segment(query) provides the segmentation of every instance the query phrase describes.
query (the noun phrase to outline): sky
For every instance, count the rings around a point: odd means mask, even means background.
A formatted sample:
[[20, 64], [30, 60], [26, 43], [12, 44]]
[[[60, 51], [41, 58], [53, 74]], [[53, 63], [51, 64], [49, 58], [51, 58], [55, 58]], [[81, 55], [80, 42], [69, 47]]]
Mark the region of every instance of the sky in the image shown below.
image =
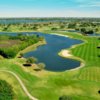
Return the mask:
[[0, 0], [0, 17], [100, 17], [100, 0]]

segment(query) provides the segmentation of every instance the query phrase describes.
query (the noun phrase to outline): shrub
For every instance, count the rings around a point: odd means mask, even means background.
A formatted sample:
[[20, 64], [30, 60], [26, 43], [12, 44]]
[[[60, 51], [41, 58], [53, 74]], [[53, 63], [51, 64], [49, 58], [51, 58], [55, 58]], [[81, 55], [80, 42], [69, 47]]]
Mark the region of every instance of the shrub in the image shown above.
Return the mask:
[[20, 53], [20, 55], [22, 58], [24, 54], [22, 53]]
[[39, 69], [41, 70], [45, 68], [45, 64], [43, 63], [39, 63], [37, 64]]
[[60, 97], [59, 100], [72, 100], [72, 98], [68, 96], [64, 95]]
[[52, 31], [55, 31], [59, 28], [51, 28]]
[[29, 57], [29, 59], [28, 57], [26, 62], [30, 64], [32, 64], [38, 61], [37, 60], [37, 59], [33, 57]]
[[13, 100], [14, 99], [14, 95], [11, 85], [9, 85], [6, 81], [2, 80], [0, 80], [0, 100]]
[[3, 57], [8, 58], [14, 58], [16, 55], [18, 51], [18, 50], [13, 47], [11, 48], [7, 48], [9, 49], [2, 48], [0, 49], [0, 53]]

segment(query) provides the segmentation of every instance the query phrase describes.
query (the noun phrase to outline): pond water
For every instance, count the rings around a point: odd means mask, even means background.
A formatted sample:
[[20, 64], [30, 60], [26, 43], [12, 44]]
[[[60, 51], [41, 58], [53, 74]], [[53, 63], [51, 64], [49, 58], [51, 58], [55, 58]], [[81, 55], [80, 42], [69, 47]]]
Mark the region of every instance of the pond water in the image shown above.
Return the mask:
[[[41, 36], [45, 37], [47, 44], [45, 45], [39, 46], [37, 49], [37, 50], [29, 52], [24, 55], [25, 58], [32, 57], [32, 56], [37, 58], [38, 59], [38, 63], [43, 62], [41, 63], [45, 63], [46, 67], [45, 69], [51, 71], [63, 71], [72, 69], [80, 66], [80, 62], [75, 60], [64, 58], [59, 56], [58, 53], [63, 49], [69, 48], [73, 45], [79, 44], [83, 42], [82, 41], [74, 39], [72, 39], [68, 37], [61, 36], [55, 35], [46, 34], [34, 32], [32, 33], [33, 32], [29, 33], [30, 35], [33, 34], [39, 34]], [[17, 34], [15, 33], [8, 33], [8, 34], [13, 36]], [[28, 34], [24, 32], [23, 34]], [[1, 35], [2, 33], [2, 32], [0, 33]]]
[[28, 23], [26, 24], [31, 23], [45, 22], [59, 22], [60, 21], [61, 22], [65, 22], [69, 20], [63, 19], [43, 19], [39, 18], [41, 19], [37, 19], [27, 18], [29, 19], [25, 18], [27, 19], [24, 18], [20, 19], [16, 18], [14, 19], [0, 19], [0, 24], [15, 24], [19, 23], [17, 24], [24, 23]]
[[89, 34], [89, 36], [100, 36], [100, 34], [99, 34], [93, 33], [95, 34]]

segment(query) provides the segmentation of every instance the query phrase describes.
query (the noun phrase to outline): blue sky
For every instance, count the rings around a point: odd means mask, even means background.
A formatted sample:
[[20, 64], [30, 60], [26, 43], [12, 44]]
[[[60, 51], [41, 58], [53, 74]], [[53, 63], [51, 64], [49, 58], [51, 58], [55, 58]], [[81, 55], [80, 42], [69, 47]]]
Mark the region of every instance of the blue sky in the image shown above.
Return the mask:
[[100, 0], [0, 0], [0, 17], [100, 17]]

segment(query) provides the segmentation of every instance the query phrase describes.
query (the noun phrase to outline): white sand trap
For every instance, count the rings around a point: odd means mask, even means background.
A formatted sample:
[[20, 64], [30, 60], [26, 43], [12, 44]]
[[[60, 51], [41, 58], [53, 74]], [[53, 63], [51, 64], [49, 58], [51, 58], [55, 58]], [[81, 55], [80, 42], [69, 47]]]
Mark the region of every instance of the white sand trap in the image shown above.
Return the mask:
[[72, 56], [68, 50], [62, 50], [61, 54], [62, 54], [63, 57], [71, 57]]
[[51, 35], [56, 35], [65, 37], [69, 37], [69, 36], [61, 34], [55, 33], [51, 33]]
[[[62, 56], [65, 57], [69, 57], [70, 58], [74, 56], [72, 55], [71, 55], [69, 50], [62, 50], [61, 53]], [[72, 69], [71, 70], [71, 71], [80, 69], [81, 68], [85, 66], [85, 63], [81, 62], [80, 66], [76, 68]]]

